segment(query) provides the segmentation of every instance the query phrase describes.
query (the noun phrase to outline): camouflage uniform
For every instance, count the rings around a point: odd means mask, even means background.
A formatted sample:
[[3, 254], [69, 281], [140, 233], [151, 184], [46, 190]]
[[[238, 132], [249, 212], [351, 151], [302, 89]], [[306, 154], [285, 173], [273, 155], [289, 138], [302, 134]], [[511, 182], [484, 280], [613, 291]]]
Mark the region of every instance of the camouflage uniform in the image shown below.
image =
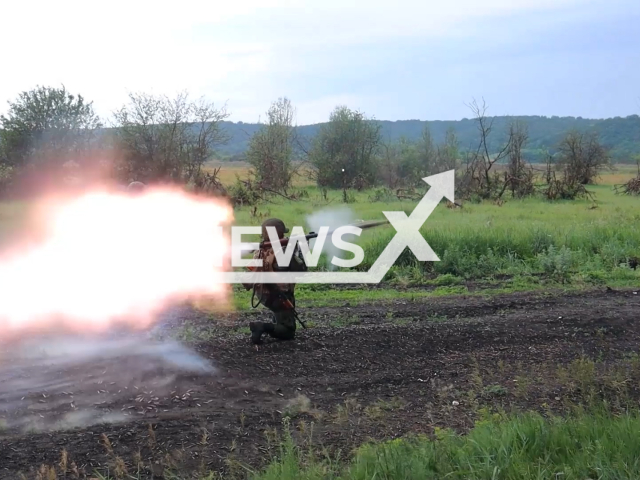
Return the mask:
[[[250, 322], [251, 342], [257, 344], [261, 343], [261, 337], [265, 333], [274, 338], [285, 340], [291, 340], [295, 338], [296, 320], [293, 310], [285, 304], [285, 300], [278, 295], [278, 291], [295, 306], [295, 298], [294, 294], [295, 284], [243, 284], [247, 290], [253, 287], [256, 295], [261, 303], [272, 312], [274, 319], [273, 323], [257, 322]], [[261, 258], [263, 263], [259, 270], [267, 272], [288, 271], [306, 271], [307, 267], [299, 250], [296, 245], [296, 250], [293, 255], [289, 266], [278, 267], [273, 247], [264, 248], [254, 254], [254, 259]], [[280, 239], [289, 231], [280, 219], [268, 219], [262, 225], [262, 236], [264, 241], [270, 241], [266, 230], [266, 226], [275, 226]]]

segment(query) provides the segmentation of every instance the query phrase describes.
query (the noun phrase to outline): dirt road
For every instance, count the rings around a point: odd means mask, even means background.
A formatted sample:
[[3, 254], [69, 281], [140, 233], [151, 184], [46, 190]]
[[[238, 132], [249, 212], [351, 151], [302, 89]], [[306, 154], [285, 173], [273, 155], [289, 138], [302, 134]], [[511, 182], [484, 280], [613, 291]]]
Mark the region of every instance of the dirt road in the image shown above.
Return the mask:
[[[636, 386], [640, 370], [637, 355], [640, 336], [640, 295], [637, 290], [613, 291], [601, 290], [568, 295], [517, 294], [494, 297], [461, 297], [299, 311], [314, 327], [299, 331], [297, 341], [267, 343], [257, 351], [248, 343], [248, 334], [236, 330], [255, 318], [255, 312], [241, 315], [232, 327], [218, 324], [208, 316], [188, 309], [166, 316], [163, 333], [189, 326], [189, 343], [201, 360], [173, 344], [129, 343], [101, 344], [99, 356], [93, 343], [86, 341], [91, 350], [81, 363], [42, 361], [17, 365], [4, 355], [0, 373], [0, 478], [34, 478], [42, 464], [82, 476], [108, 469], [113, 477], [122, 469], [146, 479], [175, 467], [185, 473], [201, 470], [230, 470], [234, 459], [255, 467], [269, 460], [268, 432], [283, 425], [283, 416], [289, 416], [299, 438], [348, 454], [350, 448], [367, 440], [389, 438], [412, 433], [431, 434], [437, 425], [463, 431], [472, 426], [481, 408], [560, 410], [580, 400], [589, 392], [619, 400], [640, 398]], [[136, 350], [145, 347], [146, 357]]]

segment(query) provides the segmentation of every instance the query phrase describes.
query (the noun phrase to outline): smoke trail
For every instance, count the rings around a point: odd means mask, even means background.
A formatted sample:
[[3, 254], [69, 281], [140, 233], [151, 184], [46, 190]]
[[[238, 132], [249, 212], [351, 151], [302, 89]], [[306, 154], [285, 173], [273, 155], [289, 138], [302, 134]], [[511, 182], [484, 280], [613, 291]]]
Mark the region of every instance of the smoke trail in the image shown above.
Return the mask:
[[[208, 377], [217, 374], [217, 369], [208, 361], [182, 345], [171, 341], [155, 341], [145, 335], [137, 335], [126, 338], [112, 338], [70, 335], [64, 336], [29, 338], [21, 342], [0, 345], [0, 404], [6, 428], [28, 429], [42, 431], [81, 427], [104, 422], [121, 423], [138, 417], [135, 407], [143, 404], [130, 398], [147, 392], [153, 392], [153, 397], [166, 404], [171, 391], [187, 388], [183, 375]], [[145, 402], [141, 408], [147, 409], [150, 404]], [[120, 407], [130, 405], [130, 409]]]
[[[356, 222], [356, 216], [353, 210], [345, 206], [321, 210], [306, 217], [307, 225], [310, 231], [319, 232], [321, 226], [328, 227], [332, 230], [345, 225]], [[333, 243], [330, 234], [323, 245], [323, 253], [327, 253], [327, 268], [334, 271], [335, 267], [331, 261], [334, 256], [342, 259], [341, 250], [336, 247]], [[316, 241], [311, 239], [309, 247], [313, 249]], [[344, 239], [349, 240], [348, 236], [344, 235]]]

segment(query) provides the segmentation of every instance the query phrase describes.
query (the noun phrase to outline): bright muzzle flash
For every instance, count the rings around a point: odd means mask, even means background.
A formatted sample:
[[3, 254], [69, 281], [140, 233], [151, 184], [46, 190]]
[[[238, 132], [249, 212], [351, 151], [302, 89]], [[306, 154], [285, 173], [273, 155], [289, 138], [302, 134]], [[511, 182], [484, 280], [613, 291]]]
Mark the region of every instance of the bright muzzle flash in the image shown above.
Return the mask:
[[27, 242], [26, 238], [0, 254], [0, 335], [38, 328], [55, 328], [59, 325], [76, 332], [104, 330], [116, 322], [125, 322], [134, 327], [144, 328], [154, 321], [154, 316], [171, 302], [202, 296], [212, 296], [224, 302], [230, 286], [220, 281], [224, 263], [230, 252], [229, 240], [220, 227], [232, 223], [232, 210], [223, 200], [191, 196], [182, 191], [167, 189], [152, 190], [134, 196], [104, 191], [91, 192], [75, 198], [48, 198], [37, 203], [33, 211], [33, 224], [39, 236], [38, 241]]

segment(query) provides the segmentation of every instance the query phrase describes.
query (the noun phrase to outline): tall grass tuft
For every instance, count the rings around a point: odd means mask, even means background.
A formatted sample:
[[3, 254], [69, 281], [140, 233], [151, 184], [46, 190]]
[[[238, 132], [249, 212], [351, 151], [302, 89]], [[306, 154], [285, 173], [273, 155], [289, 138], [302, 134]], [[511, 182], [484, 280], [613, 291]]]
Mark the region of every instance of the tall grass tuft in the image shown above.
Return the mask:
[[288, 479], [341, 480], [366, 480], [375, 479], [400, 480], [451, 479], [480, 480], [488, 479], [521, 480], [561, 479], [572, 480], [599, 479], [640, 479], [640, 417], [637, 413], [615, 416], [602, 410], [579, 413], [567, 418], [554, 417], [547, 419], [535, 413], [480, 422], [468, 435], [460, 435], [445, 431], [437, 431], [435, 441], [422, 436], [411, 439], [397, 439], [381, 443], [369, 443], [358, 449], [350, 463], [337, 468], [336, 464], [326, 461], [307, 462], [291, 441], [285, 444], [282, 456], [261, 473], [254, 475], [253, 480]]

